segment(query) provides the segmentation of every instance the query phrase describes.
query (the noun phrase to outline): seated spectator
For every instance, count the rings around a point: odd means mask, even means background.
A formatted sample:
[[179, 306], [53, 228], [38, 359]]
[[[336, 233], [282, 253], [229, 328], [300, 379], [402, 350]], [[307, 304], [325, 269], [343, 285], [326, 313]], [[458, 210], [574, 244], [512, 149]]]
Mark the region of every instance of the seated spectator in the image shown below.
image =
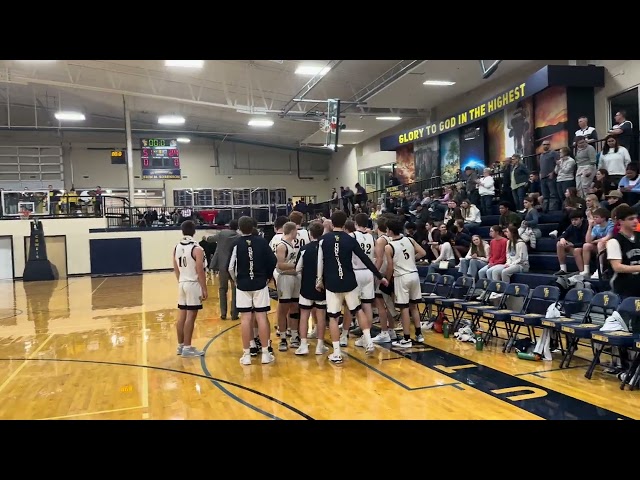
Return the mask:
[[487, 278], [492, 279], [493, 277], [492, 273], [494, 268], [495, 267], [506, 263], [506, 258], [507, 240], [503, 235], [503, 231], [501, 227], [497, 225], [491, 227], [490, 232], [490, 236], [492, 239], [490, 243], [488, 264], [481, 268], [478, 272], [478, 277], [481, 279]]
[[538, 171], [532, 171], [529, 176], [529, 180], [526, 193], [530, 196], [531, 194], [536, 193], [541, 194], [541, 189], [539, 175]]
[[[600, 208], [593, 212], [592, 219], [588, 221], [588, 227], [585, 238], [585, 242], [582, 248], [584, 268], [581, 273], [586, 279], [590, 273], [590, 263], [592, 255], [595, 251], [599, 264], [600, 262], [600, 254], [606, 250], [607, 241], [613, 236], [614, 222], [610, 219], [608, 209]], [[600, 277], [597, 270], [591, 278], [597, 279]], [[600, 270], [602, 270], [602, 265], [600, 264]]]
[[469, 233], [465, 233], [464, 229], [461, 228], [457, 225], [453, 225], [450, 231], [452, 242], [454, 246], [454, 253], [457, 259], [462, 258], [466, 255], [468, 251], [471, 244], [472, 237]]
[[586, 236], [587, 229], [587, 225], [582, 212], [578, 210], [574, 210], [569, 215], [571, 224], [563, 233], [557, 243], [556, 249], [560, 265], [560, 270], [554, 273], [557, 275], [565, 275], [567, 272], [566, 257], [567, 253], [573, 254], [579, 272], [584, 271], [583, 256], [582, 251]]
[[507, 229], [507, 235], [508, 239], [506, 251], [506, 262], [502, 265], [497, 265], [492, 268], [492, 280], [497, 281], [510, 282], [511, 276], [516, 273], [529, 272], [529, 267], [528, 252], [526, 244], [520, 237], [517, 228], [510, 225]]
[[475, 279], [479, 270], [488, 264], [490, 253], [490, 247], [488, 243], [482, 240], [482, 238], [478, 235], [473, 235], [469, 251], [465, 257], [460, 260], [459, 272], [463, 275], [467, 275]]
[[405, 234], [407, 237], [414, 238], [414, 240], [415, 240], [414, 236], [416, 231], [416, 225], [412, 222], [407, 222], [405, 225]]
[[601, 206], [608, 209], [611, 212], [620, 205], [624, 203], [622, 199], [623, 199], [623, 193], [619, 190], [611, 190], [606, 196], [606, 201], [601, 203]]
[[534, 208], [541, 214], [542, 212], [543, 214], [543, 203], [544, 199], [540, 193], [531, 193], [529, 196], [533, 201]]
[[567, 187], [564, 192], [564, 200], [565, 204], [568, 200], [572, 200], [576, 204], [580, 205], [584, 212], [586, 209], [586, 200], [579, 196], [576, 187]]
[[605, 201], [607, 196], [611, 190], [617, 189], [617, 185], [612, 182], [606, 169], [602, 168], [597, 170], [595, 176], [592, 186], [588, 189], [589, 193], [595, 194], [599, 201]]
[[455, 220], [462, 219], [464, 220], [461, 210], [457, 201], [453, 200], [450, 200], [447, 202], [448, 208], [444, 216], [444, 222], [449, 230], [453, 224], [454, 224]]
[[499, 226], [503, 229], [511, 225], [518, 227], [520, 226], [522, 219], [519, 215], [515, 212], [510, 211], [510, 204], [505, 201], [499, 203], [500, 218], [499, 219]]
[[630, 205], [634, 205], [640, 201], [640, 179], [638, 165], [637, 163], [629, 163], [626, 168], [626, 175], [619, 182], [618, 188], [622, 193], [624, 202]]
[[577, 211], [583, 216], [585, 216], [585, 212], [581, 209], [582, 205], [578, 203], [573, 199], [566, 199], [564, 203], [563, 210], [563, 216], [559, 223], [558, 231], [557, 229], [549, 233], [549, 237], [556, 238], [562, 235], [565, 231], [571, 224], [571, 218], [570, 216], [572, 212]]
[[461, 202], [461, 211], [464, 222], [465, 228], [472, 230], [472, 229], [481, 225], [481, 213], [477, 206], [473, 204], [467, 199], [466, 199]]
[[526, 196], [523, 203], [526, 211], [524, 219], [519, 229], [519, 234], [522, 240], [526, 242], [529, 242], [532, 248], [536, 248], [536, 240], [542, 236], [542, 234], [538, 226], [539, 217], [538, 212], [534, 207], [532, 198]]
[[429, 266], [428, 273], [435, 273], [440, 267], [440, 262], [448, 262], [447, 268], [455, 268], [455, 257], [453, 248], [451, 242], [451, 237], [448, 232], [441, 235], [440, 253]]
[[600, 207], [600, 202], [595, 194], [590, 194], [586, 196], [586, 217], [588, 221], [591, 221], [593, 217], [593, 213]]
[[444, 234], [448, 233], [447, 227], [444, 223], [440, 223], [438, 226], [437, 238], [435, 232], [433, 235], [434, 240], [430, 244], [432, 253], [436, 259], [440, 254], [440, 249], [443, 242], [442, 238]]

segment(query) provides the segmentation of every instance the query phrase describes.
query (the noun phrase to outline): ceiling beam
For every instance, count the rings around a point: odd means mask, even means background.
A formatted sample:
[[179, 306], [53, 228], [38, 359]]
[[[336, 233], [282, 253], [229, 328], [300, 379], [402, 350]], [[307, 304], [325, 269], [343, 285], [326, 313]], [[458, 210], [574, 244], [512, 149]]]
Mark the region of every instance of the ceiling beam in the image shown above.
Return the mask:
[[[307, 82], [298, 93], [297, 93], [286, 103], [281, 112], [280, 115], [282, 117], [286, 116], [297, 103], [297, 100], [302, 99], [314, 88], [318, 85], [318, 84], [326, 75], [320, 71]], [[344, 60], [331, 60], [323, 69], [329, 68], [329, 72], [339, 65]]]

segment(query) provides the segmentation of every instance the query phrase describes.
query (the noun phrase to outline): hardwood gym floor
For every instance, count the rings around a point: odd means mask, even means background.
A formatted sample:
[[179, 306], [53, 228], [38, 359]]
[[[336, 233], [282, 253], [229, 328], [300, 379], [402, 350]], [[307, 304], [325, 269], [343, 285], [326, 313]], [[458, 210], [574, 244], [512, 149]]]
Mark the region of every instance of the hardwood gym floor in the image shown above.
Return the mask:
[[239, 322], [219, 319], [217, 284], [210, 285], [210, 297], [197, 322], [193, 345], [206, 350], [205, 358], [181, 358], [175, 354], [176, 343], [174, 330], [176, 283], [172, 272], [126, 277], [99, 278], [79, 277], [61, 281], [28, 283], [0, 282], [0, 419], [631, 419], [640, 418], [640, 391], [619, 391], [617, 379], [597, 368], [591, 381], [583, 377], [587, 361], [575, 358], [570, 369], [558, 370], [558, 358], [551, 362], [532, 362], [518, 359], [515, 353], [505, 354], [491, 344], [482, 351], [432, 332], [425, 333], [425, 345], [399, 353], [377, 345], [375, 354], [368, 358], [351, 341], [344, 365], [334, 366], [323, 356], [298, 357], [292, 351], [276, 354], [276, 363], [263, 367], [256, 358], [252, 367], [239, 365], [241, 350]]

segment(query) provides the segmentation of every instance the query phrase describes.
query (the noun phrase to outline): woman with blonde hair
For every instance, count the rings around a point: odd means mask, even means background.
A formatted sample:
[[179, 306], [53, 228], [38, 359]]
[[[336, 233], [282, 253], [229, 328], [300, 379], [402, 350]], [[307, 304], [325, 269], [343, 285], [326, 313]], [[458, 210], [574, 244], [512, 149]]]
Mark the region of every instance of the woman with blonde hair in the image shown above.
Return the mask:
[[600, 202], [595, 194], [590, 194], [586, 196], [586, 209], [585, 211], [588, 221], [591, 221], [593, 218], [593, 213], [596, 209], [600, 208]]
[[478, 235], [473, 235], [470, 248], [466, 256], [460, 260], [459, 271], [462, 275], [467, 275], [475, 279], [477, 276], [479, 270], [489, 264], [488, 263], [490, 254], [490, 247], [488, 243], [482, 240], [482, 238]]
[[507, 228], [507, 239], [508, 239], [506, 251], [506, 264], [493, 267], [492, 275], [494, 281], [510, 282], [511, 276], [516, 273], [525, 273], [529, 271], [529, 265], [527, 245], [520, 237], [518, 230], [519, 229], [512, 225]]

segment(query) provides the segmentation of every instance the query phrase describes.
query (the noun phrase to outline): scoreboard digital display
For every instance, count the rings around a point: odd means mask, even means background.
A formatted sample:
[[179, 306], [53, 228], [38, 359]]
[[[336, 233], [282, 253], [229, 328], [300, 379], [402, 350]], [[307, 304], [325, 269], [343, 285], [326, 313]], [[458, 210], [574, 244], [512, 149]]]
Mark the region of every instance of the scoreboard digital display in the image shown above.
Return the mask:
[[158, 179], [162, 180], [175, 179], [181, 179], [180, 157], [177, 139], [170, 139], [150, 138], [141, 140], [141, 155], [142, 179]]

